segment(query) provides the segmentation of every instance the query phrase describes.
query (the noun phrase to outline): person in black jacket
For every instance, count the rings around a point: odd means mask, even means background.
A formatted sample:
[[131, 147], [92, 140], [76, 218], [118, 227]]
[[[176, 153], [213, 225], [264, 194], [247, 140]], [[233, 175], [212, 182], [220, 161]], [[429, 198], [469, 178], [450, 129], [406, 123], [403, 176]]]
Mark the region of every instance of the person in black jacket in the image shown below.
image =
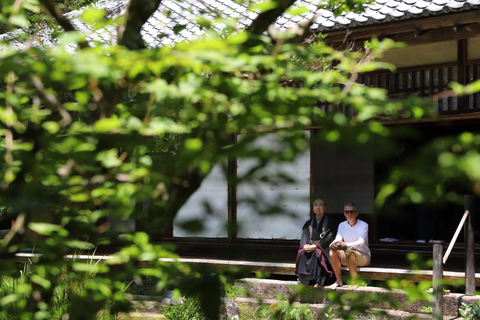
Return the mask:
[[302, 229], [302, 236], [300, 242], [300, 248], [297, 253], [296, 268], [296, 273], [300, 282], [305, 286], [313, 282], [315, 287], [322, 287], [334, 283], [336, 280], [334, 273], [329, 261], [329, 244], [332, 242], [335, 232], [328, 218], [325, 214], [326, 207], [323, 200], [318, 199], [313, 202], [313, 210], [314, 214], [311, 219], [306, 222]]

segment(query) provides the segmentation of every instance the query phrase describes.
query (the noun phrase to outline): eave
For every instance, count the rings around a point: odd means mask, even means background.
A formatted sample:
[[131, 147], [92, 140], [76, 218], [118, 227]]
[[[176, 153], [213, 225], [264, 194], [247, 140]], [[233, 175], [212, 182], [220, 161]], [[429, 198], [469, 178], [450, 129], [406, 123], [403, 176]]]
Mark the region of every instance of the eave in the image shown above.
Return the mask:
[[406, 42], [411, 45], [422, 43], [435, 42], [462, 39], [480, 36], [480, 27], [478, 23], [480, 19], [480, 10], [471, 11], [438, 16], [415, 18], [408, 20], [378, 24], [362, 27], [347, 28], [342, 30], [330, 31], [321, 32], [327, 35], [326, 42], [336, 47], [340, 47], [353, 41], [361, 44], [366, 40], [376, 37], [380, 39], [385, 38], [390, 38], [396, 41]]

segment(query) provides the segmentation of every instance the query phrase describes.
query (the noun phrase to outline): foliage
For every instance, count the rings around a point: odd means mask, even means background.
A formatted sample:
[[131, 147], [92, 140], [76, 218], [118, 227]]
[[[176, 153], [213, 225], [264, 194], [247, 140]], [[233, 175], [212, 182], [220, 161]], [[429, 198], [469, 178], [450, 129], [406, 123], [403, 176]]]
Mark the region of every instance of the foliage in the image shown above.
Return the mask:
[[300, 305], [295, 303], [285, 302], [272, 303], [271, 305], [261, 306], [258, 309], [258, 313], [262, 319], [266, 319], [279, 320], [279, 319], [292, 320], [300, 319], [307, 320], [313, 319], [308, 305]]
[[460, 315], [465, 319], [472, 319], [472, 320], [476, 319], [480, 319], [480, 303], [478, 300], [477, 303], [468, 303], [462, 302], [462, 305], [459, 310]]
[[422, 308], [422, 312], [425, 313], [430, 313], [430, 315], [433, 311], [433, 307], [431, 306], [423, 306]]
[[[58, 24], [51, 16], [42, 14], [37, 2], [38, 1], [26, 1], [21, 5], [13, 7], [6, 0], [1, 5], [5, 8], [0, 15], [0, 34], [10, 31], [18, 30], [18, 27], [27, 34], [34, 35], [46, 30], [54, 31], [54, 34], [59, 31]], [[93, 4], [98, 1], [84, 0], [55, 0], [54, 3], [59, 10], [63, 13], [70, 12], [84, 7]]]
[[[0, 203], [16, 217], [15, 225], [0, 246], [0, 273], [15, 278], [16, 253], [34, 248], [42, 255], [32, 259], [33, 265], [24, 282], [0, 301], [2, 312], [10, 312], [22, 319], [46, 319], [53, 317], [75, 319], [94, 319], [99, 311], [109, 309], [112, 316], [131, 307], [124, 291], [125, 279], [151, 278], [157, 291], [172, 286], [197, 298], [207, 319], [217, 318], [224, 279], [210, 270], [159, 259], [176, 259], [172, 246], [155, 244], [171, 226], [176, 214], [216, 164], [223, 170], [230, 184], [271, 177], [257, 177], [254, 172], [271, 162], [289, 162], [311, 145], [303, 131], [313, 126], [323, 128], [312, 142], [344, 147], [379, 159], [396, 153], [398, 138], [414, 132], [410, 129], [385, 127], [378, 120], [379, 116], [414, 120], [433, 115], [428, 101], [413, 96], [404, 101], [389, 100], [386, 91], [361, 85], [355, 82], [358, 73], [385, 66], [372, 58], [397, 45], [388, 39], [370, 41], [368, 57], [359, 52], [339, 52], [325, 44], [320, 37], [308, 46], [298, 45], [291, 33], [264, 34], [272, 21], [290, 7], [293, 1], [279, 1], [255, 8], [261, 13], [247, 30], [240, 31], [233, 20], [231, 32], [218, 31], [215, 27], [226, 22], [221, 16], [212, 22], [199, 21], [205, 36], [170, 46], [146, 49], [139, 29], [158, 6], [158, 1], [132, 1], [124, 18], [111, 21], [103, 10], [87, 10], [80, 17], [93, 29], [118, 29], [118, 44], [91, 46], [48, 1], [23, 1], [20, 7], [4, 0], [1, 7], [1, 21], [9, 26], [27, 26], [29, 12], [35, 12], [42, 20], [47, 10], [63, 29], [55, 47], [17, 49], [4, 42], [0, 56], [0, 131], [4, 142], [0, 146]], [[442, 169], [439, 174], [459, 173], [474, 184], [480, 180], [476, 163], [479, 137], [463, 135], [456, 139], [437, 143], [425, 151]], [[118, 249], [103, 265], [63, 258], [79, 249], [90, 254], [96, 245], [109, 245]], [[229, 174], [232, 159], [254, 159], [258, 165], [243, 176], [234, 177]], [[283, 145], [282, 149], [255, 146], [257, 137], [270, 133], [277, 134]], [[425, 177], [393, 175], [390, 185], [379, 193], [379, 203], [392, 194], [402, 180]], [[59, 302], [54, 294], [61, 290], [65, 297], [75, 296], [59, 315], [50, 308]], [[329, 1], [336, 8], [359, 10], [359, 1]], [[404, 188], [412, 201], [418, 198], [418, 189]], [[136, 222], [136, 231], [120, 226], [128, 219]], [[342, 105], [350, 107], [354, 115], [349, 119], [341, 110]], [[331, 113], [315, 106], [319, 103], [331, 107]], [[190, 226], [202, 229], [202, 221], [193, 221]], [[322, 73], [311, 69], [321, 63]], [[279, 306], [279, 312], [287, 311], [287, 306]], [[81, 283], [82, 291], [74, 289]]]
[[[20, 264], [19, 276], [9, 277], [0, 277], [0, 301], [4, 307], [0, 312], [0, 319], [23, 319], [21, 315], [21, 311], [25, 306], [31, 294], [28, 289], [30, 278], [33, 274], [31, 271], [32, 265], [31, 261]], [[44, 314], [44, 319], [60, 319], [69, 307], [72, 301], [77, 296], [83, 294], [86, 289], [87, 281], [72, 281], [67, 274], [61, 274], [59, 284], [53, 291], [53, 296], [49, 305], [45, 305]], [[105, 310], [101, 310], [97, 313], [96, 320], [109, 319], [109, 307]], [[90, 274], [89, 278], [94, 277], [94, 274]]]
[[195, 298], [189, 297], [186, 298], [180, 303], [170, 305], [162, 310], [163, 314], [167, 319], [176, 320], [202, 320], [206, 318], [202, 313], [199, 300]]
[[324, 315], [326, 319], [333, 319], [335, 316], [335, 314], [332, 307], [328, 307], [328, 309], [327, 307], [324, 313]]

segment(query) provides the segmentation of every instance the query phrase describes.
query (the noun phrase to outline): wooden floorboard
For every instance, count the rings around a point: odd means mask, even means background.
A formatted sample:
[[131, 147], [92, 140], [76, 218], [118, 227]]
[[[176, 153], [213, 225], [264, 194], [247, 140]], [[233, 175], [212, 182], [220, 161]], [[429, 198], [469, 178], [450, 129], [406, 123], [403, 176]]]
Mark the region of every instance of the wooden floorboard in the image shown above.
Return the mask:
[[[187, 258], [174, 259], [170, 258], [163, 258], [159, 261], [170, 262], [176, 261], [183, 263], [189, 263], [201, 265], [206, 265], [217, 268], [224, 268], [228, 267], [235, 268], [244, 268], [249, 269], [253, 272], [267, 272], [273, 274], [295, 276], [295, 263], [282, 263], [254, 261], [228, 260], [213, 259]], [[376, 267], [370, 267], [358, 267], [358, 273], [361, 278], [367, 280], [375, 280], [382, 281], [394, 278], [404, 278], [415, 282], [426, 281], [432, 281], [433, 270], [411, 270], [402, 268]], [[65, 259], [74, 259], [80, 262], [84, 262], [104, 260], [108, 260], [112, 257], [108, 255], [66, 255]], [[444, 280], [448, 282], [459, 281], [465, 281], [465, 273], [456, 271], [443, 271]], [[19, 260], [24, 261], [40, 257], [40, 254], [22, 253], [16, 255]], [[475, 273], [475, 285], [480, 288], [480, 273]], [[140, 263], [140, 267], [149, 265], [145, 263]], [[349, 270], [343, 266], [343, 270]]]

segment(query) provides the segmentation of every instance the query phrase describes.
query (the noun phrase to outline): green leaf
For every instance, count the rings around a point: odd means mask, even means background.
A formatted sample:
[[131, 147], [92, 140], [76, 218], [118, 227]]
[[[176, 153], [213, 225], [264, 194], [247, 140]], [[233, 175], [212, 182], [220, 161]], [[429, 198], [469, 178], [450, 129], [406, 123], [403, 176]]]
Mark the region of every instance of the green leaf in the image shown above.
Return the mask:
[[42, 123], [42, 126], [48, 133], [52, 135], [57, 133], [58, 132], [60, 128], [60, 124], [57, 122], [49, 121]]
[[58, 232], [63, 229], [63, 228], [58, 225], [47, 223], [36, 222], [32, 222], [28, 224], [29, 229], [30, 229], [35, 232], [42, 235], [50, 235], [55, 232]]
[[278, 5], [276, 1], [265, 1], [258, 3], [254, 3], [254, 4], [250, 6], [250, 9], [255, 11], [264, 12], [271, 10], [277, 7]]
[[229, 36], [227, 40], [229, 44], [234, 45], [236, 45], [244, 43], [249, 39], [249, 36], [247, 32], [246, 31], [242, 31]]
[[104, 167], [109, 168], [115, 167], [120, 165], [122, 163], [120, 159], [118, 157], [118, 150], [116, 149], [111, 149], [109, 150], [103, 151], [98, 153], [96, 157], [96, 160], [101, 162]]
[[24, 8], [35, 13], [39, 13], [40, 11], [40, 5], [39, 1], [35, 0], [27, 0], [22, 3], [22, 4]]
[[101, 133], [105, 132], [109, 132], [119, 128], [122, 126], [122, 121], [116, 117], [112, 116], [113, 117], [101, 119], [96, 122], [95, 121], [94, 127], [93, 125], [95, 131]]
[[78, 103], [80, 104], [87, 105], [89, 101], [90, 97], [90, 95], [88, 92], [82, 91], [76, 91], [75, 93], [75, 97]]
[[186, 140], [185, 141], [185, 148], [188, 150], [192, 151], [196, 151], [200, 150], [203, 146], [203, 143], [201, 139], [199, 138], [191, 138]]
[[95, 8], [91, 7], [84, 11], [81, 15], [82, 20], [88, 24], [93, 25], [105, 17], [106, 12], [102, 9]]
[[72, 264], [72, 269], [77, 272], [88, 273], [92, 273], [92, 274], [108, 272], [109, 268], [105, 265], [104, 264], [92, 263], [93, 262], [86, 263], [76, 262]]
[[178, 24], [180, 25], [175, 25], [173, 28], [173, 32], [176, 34], [180, 33], [183, 30], [188, 26], [186, 25], [182, 25]]
[[40, 276], [36, 274], [33, 274], [30, 278], [32, 282], [36, 283], [46, 289], [50, 288], [51, 284], [51, 281]]
[[302, 6], [297, 6], [295, 7], [291, 7], [287, 10], [287, 14], [288, 13], [293, 16], [300, 15], [310, 12], [311, 11], [307, 8]]
[[21, 28], [26, 28], [28, 27], [30, 23], [28, 21], [24, 16], [20, 15], [16, 15], [14, 16], [10, 16], [9, 21], [12, 24], [17, 26]]

